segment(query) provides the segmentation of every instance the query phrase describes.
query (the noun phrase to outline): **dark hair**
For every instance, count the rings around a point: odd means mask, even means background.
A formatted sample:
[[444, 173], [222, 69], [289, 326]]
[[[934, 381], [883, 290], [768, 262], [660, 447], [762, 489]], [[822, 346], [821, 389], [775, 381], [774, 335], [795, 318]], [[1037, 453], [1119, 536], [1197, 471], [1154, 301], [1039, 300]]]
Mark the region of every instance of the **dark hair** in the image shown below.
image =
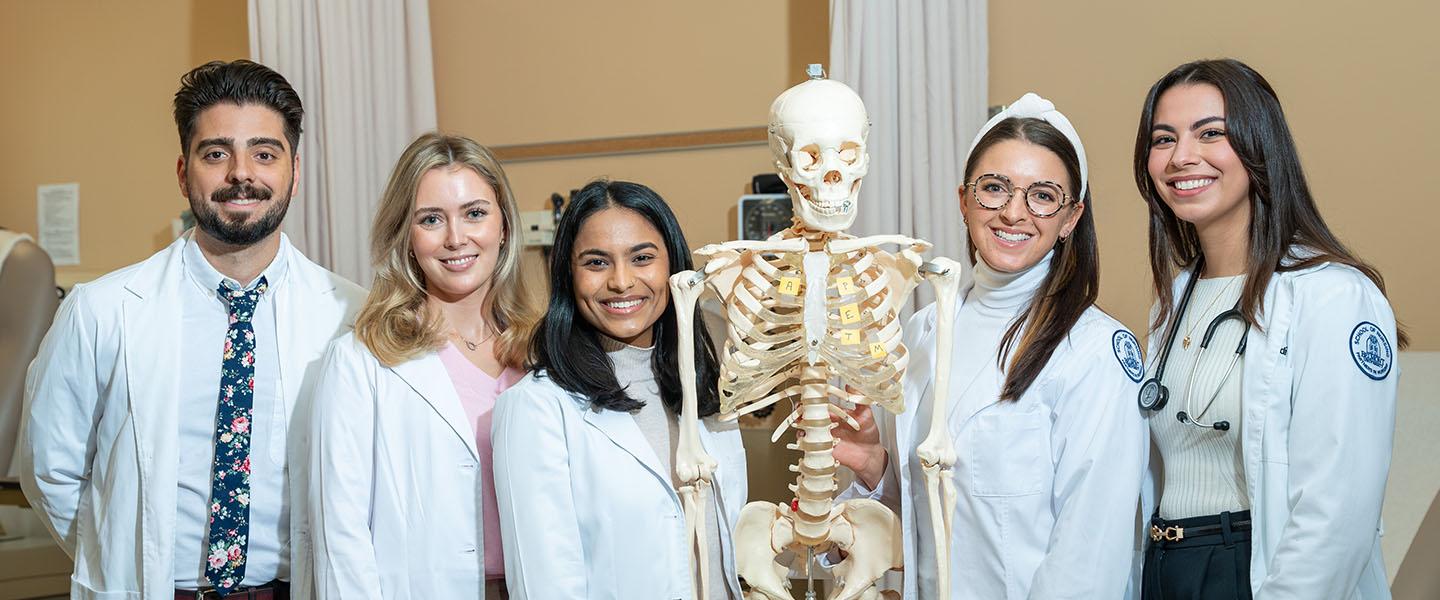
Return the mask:
[[[662, 198], [647, 186], [629, 182], [597, 180], [588, 184], [573, 197], [556, 226], [555, 241], [550, 258], [550, 290], [548, 310], [531, 342], [531, 372], [545, 371], [562, 389], [587, 397], [594, 408], [622, 411], [638, 410], [644, 404], [632, 398], [621, 388], [614, 372], [614, 367], [599, 341], [600, 332], [579, 314], [574, 295], [573, 256], [575, 240], [583, 224], [593, 215], [608, 208], [621, 208], [634, 211], [646, 219], [660, 232], [669, 260], [669, 273], [673, 274], [693, 268], [690, 251], [676, 217]], [[682, 396], [678, 358], [677, 319], [672, 301], [653, 326], [654, 347], [651, 364], [664, 404], [677, 414], [681, 413]], [[696, 318], [694, 328], [698, 415], [703, 417], [718, 413], [718, 364], [711, 340], [701, 320]]]
[[[1220, 91], [1225, 103], [1226, 139], [1248, 172], [1251, 199], [1246, 283], [1240, 297], [1241, 312], [1258, 327], [1265, 291], [1274, 273], [1303, 269], [1326, 262], [1337, 262], [1358, 269], [1384, 293], [1385, 285], [1380, 272], [1351, 253], [1331, 232], [1317, 209], [1302, 170], [1295, 145], [1277, 95], [1267, 81], [1252, 68], [1234, 59], [1198, 60], [1177, 67], [1154, 84], [1147, 95], [1138, 128], [1134, 154], [1134, 173], [1136, 184], [1149, 209], [1149, 250], [1153, 281], [1160, 305], [1151, 326], [1153, 330], [1166, 322], [1174, 308], [1172, 283], [1176, 270], [1192, 264], [1203, 255], [1195, 226], [1178, 218], [1158, 194], [1147, 167], [1156, 105], [1163, 92], [1180, 85], [1212, 85]], [[1408, 347], [1408, 335], [1396, 325], [1399, 347]]]
[[[1098, 247], [1093, 217], [1090, 209], [1091, 195], [1088, 188], [1080, 199], [1084, 204], [1077, 225], [1067, 238], [1056, 243], [1048, 274], [1031, 302], [1005, 333], [996, 359], [1003, 369], [1004, 357], [1014, 350], [1000, 398], [1004, 400], [1018, 400], [1032, 383], [1079, 318], [1097, 300], [1099, 283]], [[1070, 181], [1069, 189], [1075, 189], [1081, 181], [1078, 153], [1069, 140], [1057, 129], [1044, 120], [1033, 118], [1008, 118], [1000, 122], [983, 136], [969, 156], [965, 165], [965, 179], [969, 179], [981, 157], [993, 146], [1006, 140], [1020, 140], [1043, 148], [1055, 154], [1063, 163]], [[972, 241], [966, 236], [967, 256], [974, 256]]]
[[237, 105], [260, 104], [272, 109], [281, 115], [285, 123], [285, 133], [292, 155], [297, 153], [304, 111], [298, 94], [284, 77], [264, 65], [243, 59], [231, 62], [213, 61], [195, 68], [181, 77], [181, 86], [175, 95], [173, 104], [174, 118], [179, 131], [182, 153], [189, 153], [197, 118], [204, 110], [223, 102]]

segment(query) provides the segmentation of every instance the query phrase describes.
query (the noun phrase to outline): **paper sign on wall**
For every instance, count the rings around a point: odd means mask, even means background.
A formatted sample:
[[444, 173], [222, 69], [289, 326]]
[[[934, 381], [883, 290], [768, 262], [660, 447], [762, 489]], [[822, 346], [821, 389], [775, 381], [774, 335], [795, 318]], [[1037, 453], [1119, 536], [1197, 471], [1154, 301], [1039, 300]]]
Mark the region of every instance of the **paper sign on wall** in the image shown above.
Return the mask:
[[66, 184], [40, 185], [37, 189], [37, 200], [38, 204], [37, 217], [39, 238], [38, 243], [49, 255], [54, 265], [59, 266], [80, 264], [78, 222], [78, 182]]

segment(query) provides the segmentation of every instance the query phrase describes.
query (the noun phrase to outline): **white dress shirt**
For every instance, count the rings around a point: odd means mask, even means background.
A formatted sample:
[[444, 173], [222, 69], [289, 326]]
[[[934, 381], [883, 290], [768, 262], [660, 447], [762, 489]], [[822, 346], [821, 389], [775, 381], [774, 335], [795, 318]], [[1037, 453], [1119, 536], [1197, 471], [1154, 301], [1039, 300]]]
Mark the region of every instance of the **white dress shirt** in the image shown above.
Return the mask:
[[[229, 304], [215, 292], [223, 280], [232, 288], [254, 289], [260, 279], [242, 284], [221, 274], [207, 261], [193, 239], [186, 244], [181, 256], [190, 285], [183, 285], [181, 355], [186, 363], [181, 371], [178, 425], [179, 446], [185, 450], [179, 453], [174, 560], [175, 586], [183, 590], [212, 585], [205, 579], [214, 442], [224, 340], [229, 328]], [[282, 251], [261, 274], [267, 281], [267, 292], [260, 297], [251, 323], [256, 335], [255, 380], [252, 415], [249, 535], [242, 586], [253, 586], [289, 576], [289, 526], [289, 507], [284, 496], [286, 445], [284, 402], [280, 399], [278, 354], [274, 294], [285, 284], [288, 264]]]

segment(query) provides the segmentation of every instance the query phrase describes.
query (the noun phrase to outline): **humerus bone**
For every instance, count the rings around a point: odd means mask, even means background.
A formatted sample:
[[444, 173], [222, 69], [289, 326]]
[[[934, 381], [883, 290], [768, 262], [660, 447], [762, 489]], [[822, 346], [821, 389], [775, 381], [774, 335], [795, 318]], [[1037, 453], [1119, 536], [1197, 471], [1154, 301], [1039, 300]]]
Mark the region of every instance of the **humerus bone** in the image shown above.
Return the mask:
[[694, 337], [693, 318], [696, 302], [703, 289], [691, 276], [691, 272], [675, 274], [669, 280], [676, 313], [679, 362], [681, 366], [682, 400], [679, 435], [674, 466], [680, 485], [677, 490], [682, 499], [686, 523], [687, 545], [696, 555], [698, 565], [693, 565], [698, 576], [691, 579], [696, 582], [693, 597], [699, 600], [705, 600], [709, 587], [708, 544], [704, 538], [703, 515], [700, 511], [709, 503], [708, 495], [713, 474], [719, 463], [706, 453], [699, 439], [698, 409], [695, 388]]
[[917, 455], [920, 459], [931, 513], [932, 538], [936, 540], [937, 592], [941, 597], [949, 597], [949, 543], [951, 536], [956, 493], [953, 481], [953, 466], [957, 459], [952, 439], [944, 419], [946, 402], [948, 397], [954, 317], [954, 303], [959, 290], [961, 265], [949, 259], [938, 258], [922, 267], [923, 276], [934, 286], [937, 306], [937, 341], [935, 373], [933, 386], [935, 407], [932, 412], [928, 433], [917, 449]]

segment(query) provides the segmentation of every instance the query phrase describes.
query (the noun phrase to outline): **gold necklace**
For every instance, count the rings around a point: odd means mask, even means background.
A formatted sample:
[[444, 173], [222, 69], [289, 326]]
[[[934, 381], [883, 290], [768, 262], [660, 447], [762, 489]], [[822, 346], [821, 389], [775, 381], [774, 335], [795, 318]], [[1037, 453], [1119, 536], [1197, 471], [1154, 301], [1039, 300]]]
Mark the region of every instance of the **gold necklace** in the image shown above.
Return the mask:
[[[1187, 327], [1186, 334], [1182, 341], [1182, 349], [1188, 350], [1191, 343], [1191, 335], [1201, 321], [1197, 321], [1194, 325], [1190, 325], [1190, 320], [1193, 315], [1187, 312], [1185, 319]], [[1203, 316], [1213, 307], [1220, 297], [1224, 296], [1230, 285], [1241, 277], [1237, 276], [1231, 279], [1217, 294], [1200, 314]]]
[[462, 336], [457, 332], [452, 332], [452, 335], [461, 340], [470, 351], [474, 351], [481, 345], [493, 338], [496, 333], [492, 332], [491, 333], [477, 342], [472, 342]]

